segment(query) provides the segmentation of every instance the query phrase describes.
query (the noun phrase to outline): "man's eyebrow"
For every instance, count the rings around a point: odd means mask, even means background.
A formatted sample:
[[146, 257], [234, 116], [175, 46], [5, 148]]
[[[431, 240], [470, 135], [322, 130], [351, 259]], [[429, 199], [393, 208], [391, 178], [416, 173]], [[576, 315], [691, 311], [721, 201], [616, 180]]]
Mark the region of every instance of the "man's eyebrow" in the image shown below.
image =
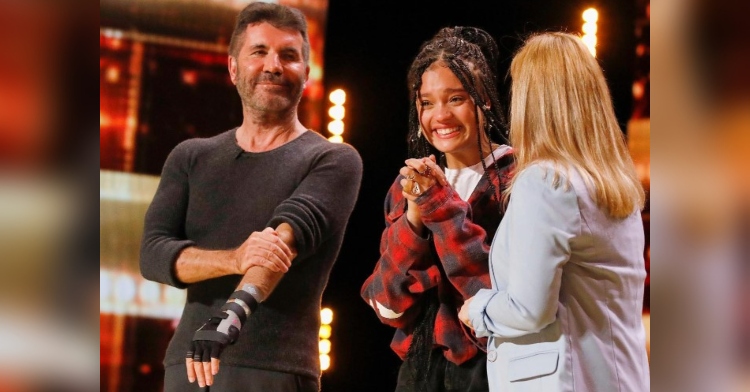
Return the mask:
[[259, 43], [257, 44], [255, 44], [250, 47], [252, 49], [266, 49], [269, 47], [265, 44]]

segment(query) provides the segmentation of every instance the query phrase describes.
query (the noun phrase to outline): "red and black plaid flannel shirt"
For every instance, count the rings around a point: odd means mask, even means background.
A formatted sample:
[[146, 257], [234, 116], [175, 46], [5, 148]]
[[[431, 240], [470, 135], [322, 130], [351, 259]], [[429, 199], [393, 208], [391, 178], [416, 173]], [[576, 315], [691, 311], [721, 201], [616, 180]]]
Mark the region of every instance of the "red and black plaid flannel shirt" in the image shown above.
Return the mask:
[[[386, 227], [381, 237], [380, 250], [381, 256], [372, 274], [365, 282], [361, 291], [362, 297], [376, 312], [382, 323], [398, 328], [390, 346], [403, 361], [408, 351], [416, 321], [422, 310], [420, 300], [427, 290], [437, 287], [440, 304], [436, 317], [433, 335], [437, 346], [443, 348], [446, 358], [459, 365], [475, 356], [479, 347], [486, 348], [486, 339], [479, 340], [458, 320], [458, 311], [465, 300], [475, 295], [479, 289], [491, 287], [488, 271], [488, 257], [490, 245], [501, 219], [496, 199], [492, 194], [486, 175], [482, 177], [467, 202], [460, 199], [459, 195], [449, 186], [434, 185], [416, 199], [423, 221], [428, 231], [428, 238], [422, 238], [412, 230], [406, 218], [407, 201], [403, 196], [400, 181], [403, 177], [398, 175], [385, 200]], [[497, 160], [502, 173], [499, 179], [494, 168], [487, 167], [498, 194], [509, 182], [512, 158], [509, 154]]]

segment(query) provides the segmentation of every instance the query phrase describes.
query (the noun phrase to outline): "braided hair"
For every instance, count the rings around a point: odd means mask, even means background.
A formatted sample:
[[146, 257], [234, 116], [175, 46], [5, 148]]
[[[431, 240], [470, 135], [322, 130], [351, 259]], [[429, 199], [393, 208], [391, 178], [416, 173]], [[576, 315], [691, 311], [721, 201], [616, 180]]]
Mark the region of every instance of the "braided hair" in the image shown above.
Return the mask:
[[[458, 79], [475, 103], [474, 110], [477, 131], [477, 138], [480, 160], [493, 197], [497, 201], [498, 213], [502, 215], [500, 197], [488, 173], [484, 158], [485, 153], [482, 149], [482, 134], [486, 135], [488, 140], [507, 144], [507, 129], [497, 89], [496, 69], [498, 64], [499, 52], [496, 42], [487, 32], [479, 28], [458, 26], [443, 28], [430, 40], [424, 43], [410, 67], [407, 78], [410, 102], [408, 142], [409, 156], [413, 158], [425, 157], [434, 154], [441, 157], [441, 166], [445, 167], [445, 157], [421, 135], [420, 115], [417, 103], [420, 99], [420, 92], [423, 74], [432, 64], [437, 63], [447, 66]], [[431, 289], [423, 299], [423, 311], [413, 330], [412, 341], [406, 356], [406, 362], [410, 363], [413, 381], [424, 389], [428, 382], [427, 378], [432, 362], [433, 329], [439, 305], [437, 289]], [[499, 178], [501, 172], [493, 153], [494, 168]], [[480, 124], [480, 110], [485, 120]]]
[[[420, 91], [424, 72], [434, 63], [441, 63], [448, 67], [457, 78], [475, 103], [475, 118], [477, 131], [477, 140], [481, 164], [498, 206], [498, 210], [501, 214], [501, 199], [490, 178], [484, 161], [485, 153], [482, 149], [482, 132], [491, 141], [508, 144], [508, 132], [497, 88], [497, 76], [496, 71], [499, 55], [498, 47], [494, 39], [486, 31], [473, 27], [457, 26], [443, 28], [429, 41], [423, 44], [418, 55], [412, 63], [407, 76], [410, 100], [408, 142], [408, 155], [413, 158], [425, 157], [431, 154], [441, 157], [441, 166], [445, 165], [444, 156], [421, 135], [420, 115], [417, 103], [420, 99]], [[492, 155], [494, 168], [499, 176], [501, 172], [493, 153]], [[486, 121], [480, 124], [480, 110]]]

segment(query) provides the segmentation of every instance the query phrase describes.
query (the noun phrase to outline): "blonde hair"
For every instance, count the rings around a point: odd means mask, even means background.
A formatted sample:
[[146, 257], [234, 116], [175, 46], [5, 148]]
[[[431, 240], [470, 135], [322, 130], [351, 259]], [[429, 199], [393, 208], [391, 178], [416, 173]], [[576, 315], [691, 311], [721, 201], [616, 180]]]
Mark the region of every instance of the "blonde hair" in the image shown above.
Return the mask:
[[[644, 190], [637, 177], [634, 165], [625, 145], [624, 136], [617, 122], [608, 88], [601, 68], [578, 36], [566, 33], [554, 32], [535, 35], [528, 39], [512, 60], [510, 74], [512, 79], [510, 113], [510, 141], [515, 150], [516, 173], [520, 173], [531, 164], [541, 161], [551, 161], [557, 164], [554, 180], [555, 187], [560, 185], [560, 167], [573, 168], [582, 176], [590, 193], [600, 207], [606, 209], [612, 217], [623, 218], [643, 207], [645, 198]], [[512, 190], [516, 175], [505, 192], [506, 199]]]

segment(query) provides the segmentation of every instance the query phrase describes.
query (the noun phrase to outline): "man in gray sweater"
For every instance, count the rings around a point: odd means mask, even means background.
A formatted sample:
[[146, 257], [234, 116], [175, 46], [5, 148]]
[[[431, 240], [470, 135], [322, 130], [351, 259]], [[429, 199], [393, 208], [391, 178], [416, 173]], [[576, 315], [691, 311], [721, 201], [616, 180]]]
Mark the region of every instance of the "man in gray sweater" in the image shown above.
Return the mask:
[[362, 176], [362, 163], [359, 154], [349, 145], [331, 143], [315, 132], [307, 130], [298, 119], [297, 109], [309, 71], [309, 44], [305, 19], [298, 10], [274, 4], [252, 3], [240, 12], [229, 48], [229, 72], [243, 103], [243, 123], [238, 127], [211, 138], [187, 140], [176, 147], [167, 158], [156, 195], [147, 212], [141, 252], [141, 272], [145, 278], [189, 290], [183, 314], [165, 357], [165, 391], [190, 391], [209, 386], [211, 391], [319, 391], [320, 370], [318, 349], [319, 313], [322, 294], [341, 245], [347, 223], [355, 204]]

